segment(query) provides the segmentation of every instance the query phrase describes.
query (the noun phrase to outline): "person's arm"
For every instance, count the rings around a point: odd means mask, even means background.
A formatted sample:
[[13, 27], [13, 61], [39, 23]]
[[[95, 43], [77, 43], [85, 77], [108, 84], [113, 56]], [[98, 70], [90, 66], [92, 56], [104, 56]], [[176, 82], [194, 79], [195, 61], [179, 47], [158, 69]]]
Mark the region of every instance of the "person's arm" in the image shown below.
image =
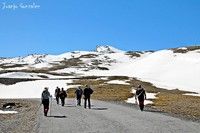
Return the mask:
[[144, 91], [144, 98], [147, 99], [145, 89]]
[[58, 91], [55, 90], [54, 96], [56, 97], [58, 94], [57, 95]]
[[43, 100], [43, 92], [41, 95], [41, 104]]
[[137, 89], [135, 92], [135, 100], [137, 100]]
[[52, 98], [52, 96], [48, 91], [48, 97], [51, 98]]
[[93, 89], [89, 88], [91, 89], [91, 95], [93, 93]]

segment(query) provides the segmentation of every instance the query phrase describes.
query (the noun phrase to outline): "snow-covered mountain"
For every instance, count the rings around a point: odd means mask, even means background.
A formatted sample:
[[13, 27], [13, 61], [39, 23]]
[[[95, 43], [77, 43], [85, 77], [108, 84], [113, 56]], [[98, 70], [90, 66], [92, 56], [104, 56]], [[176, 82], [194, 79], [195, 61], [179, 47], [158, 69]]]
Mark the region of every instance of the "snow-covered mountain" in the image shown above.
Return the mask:
[[153, 52], [154, 51], [128, 51], [128, 52], [117, 49], [111, 46], [97, 46], [96, 51], [79, 51], [69, 52], [59, 55], [30, 55], [25, 57], [7, 58], [0, 58], [0, 77], [3, 78], [57, 78], [65, 76], [124, 76], [135, 77], [141, 80], [153, 83], [154, 85], [166, 88], [173, 89], [177, 88], [179, 89], [192, 91], [200, 93], [200, 46], [193, 46], [187, 47], [162, 50]]
[[104, 46], [100, 46], [102, 45], [98, 46], [97, 45], [96, 52], [103, 53], [115, 53], [122, 52], [124, 51], [120, 50], [108, 45]]

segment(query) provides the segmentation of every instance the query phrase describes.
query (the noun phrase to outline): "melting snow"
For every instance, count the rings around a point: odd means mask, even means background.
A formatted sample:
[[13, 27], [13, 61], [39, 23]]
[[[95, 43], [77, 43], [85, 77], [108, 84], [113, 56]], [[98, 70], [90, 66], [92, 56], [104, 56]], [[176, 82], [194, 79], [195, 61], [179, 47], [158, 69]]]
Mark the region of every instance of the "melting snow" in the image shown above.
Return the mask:
[[54, 92], [57, 86], [61, 88], [62, 86], [65, 90], [70, 87], [72, 86], [67, 86], [67, 83], [72, 83], [72, 80], [38, 80], [36, 81], [32, 81], [16, 83], [15, 85], [6, 85], [0, 84], [0, 98], [41, 98], [41, 94], [44, 89], [44, 87], [49, 87], [49, 91], [53, 97], [54, 93]]
[[[155, 93], [146, 93], [146, 96], [147, 100], [144, 101], [144, 103], [145, 105], [150, 104], [154, 103], [150, 100], [149, 99], [155, 99], [157, 94]], [[137, 103], [135, 99], [135, 97], [131, 97], [133, 98], [129, 98], [125, 101], [128, 103], [138, 104]], [[135, 95], [135, 90], [134, 89], [132, 91]]]
[[[69, 78], [69, 76], [56, 76], [48, 74], [40, 73], [33, 73], [19, 72], [12, 72], [8, 73], [0, 74], [0, 78], [20, 78], [35, 79], [45, 79], [41, 76], [44, 76], [50, 78]], [[71, 78], [73, 77], [71, 76], [70, 76]]]
[[0, 114], [14, 114], [19, 112], [16, 111], [6, 111], [0, 110]]
[[107, 84], [121, 84], [128, 85], [130, 84], [125, 82], [127, 81], [117, 80], [110, 80], [112, 81], [108, 81]]
[[183, 95], [196, 96], [200, 96], [200, 94], [190, 93], [185, 93], [187, 94], [183, 94]]

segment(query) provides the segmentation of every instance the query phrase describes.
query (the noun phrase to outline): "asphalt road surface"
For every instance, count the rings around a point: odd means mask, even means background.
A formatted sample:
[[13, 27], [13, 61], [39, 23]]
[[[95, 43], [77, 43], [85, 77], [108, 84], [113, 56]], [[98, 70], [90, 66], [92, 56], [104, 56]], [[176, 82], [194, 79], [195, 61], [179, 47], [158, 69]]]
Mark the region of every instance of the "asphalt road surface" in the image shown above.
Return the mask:
[[38, 133], [199, 133], [200, 129], [200, 123], [197, 123], [189, 121], [183, 120], [159, 113], [152, 112], [146, 111], [141, 112], [138, 108], [126, 106], [119, 104], [112, 103], [92, 100], [92, 109], [84, 109], [83, 106], [76, 106], [76, 101], [72, 99], [67, 99], [64, 107], [56, 104], [55, 99], [51, 105], [51, 109], [48, 114], [48, 117], [43, 116], [42, 107], [39, 109], [38, 128]]

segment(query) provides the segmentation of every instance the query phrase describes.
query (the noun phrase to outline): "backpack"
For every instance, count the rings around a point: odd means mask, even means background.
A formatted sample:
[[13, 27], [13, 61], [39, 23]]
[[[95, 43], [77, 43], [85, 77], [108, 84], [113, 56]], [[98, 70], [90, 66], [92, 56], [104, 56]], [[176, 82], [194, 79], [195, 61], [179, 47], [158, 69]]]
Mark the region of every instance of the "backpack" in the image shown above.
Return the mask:
[[83, 92], [82, 89], [77, 89], [77, 95], [82, 95]]

